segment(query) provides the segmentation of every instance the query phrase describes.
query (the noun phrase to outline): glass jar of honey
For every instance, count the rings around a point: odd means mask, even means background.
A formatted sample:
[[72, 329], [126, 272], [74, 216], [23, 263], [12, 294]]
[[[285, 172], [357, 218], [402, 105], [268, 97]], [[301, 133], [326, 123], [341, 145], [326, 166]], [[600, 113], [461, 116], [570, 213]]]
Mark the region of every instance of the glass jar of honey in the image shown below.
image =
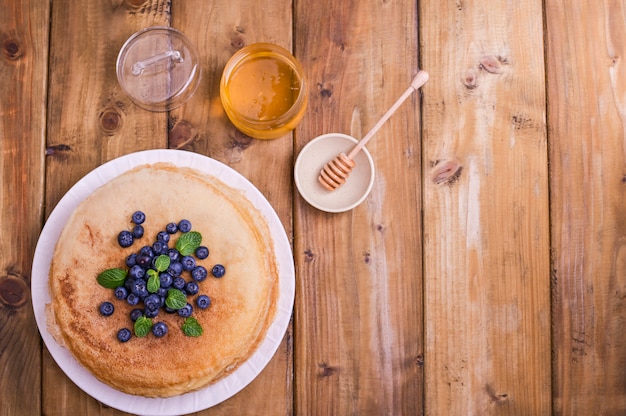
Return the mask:
[[225, 112], [235, 127], [245, 134], [258, 139], [274, 139], [284, 135], [295, 128], [304, 115], [308, 99], [307, 86], [300, 63], [285, 49], [277, 45], [266, 43], [257, 43], [245, 47], [236, 52], [226, 64], [220, 83], [220, 96]]

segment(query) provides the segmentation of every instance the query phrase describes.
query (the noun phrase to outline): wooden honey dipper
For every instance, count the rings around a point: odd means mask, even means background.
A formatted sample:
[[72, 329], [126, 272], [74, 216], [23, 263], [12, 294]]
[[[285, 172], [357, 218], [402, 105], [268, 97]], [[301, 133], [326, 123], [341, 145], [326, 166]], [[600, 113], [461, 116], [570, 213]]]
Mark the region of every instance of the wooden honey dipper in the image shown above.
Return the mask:
[[343, 152], [324, 166], [320, 173], [318, 180], [321, 185], [328, 190], [332, 191], [338, 188], [345, 183], [347, 178], [356, 164], [353, 158], [359, 152], [381, 127], [408, 97], [415, 91], [425, 84], [430, 77], [426, 71], [420, 70], [410, 84], [409, 88], [400, 97], [389, 109], [367, 134], [361, 139], [347, 155]]

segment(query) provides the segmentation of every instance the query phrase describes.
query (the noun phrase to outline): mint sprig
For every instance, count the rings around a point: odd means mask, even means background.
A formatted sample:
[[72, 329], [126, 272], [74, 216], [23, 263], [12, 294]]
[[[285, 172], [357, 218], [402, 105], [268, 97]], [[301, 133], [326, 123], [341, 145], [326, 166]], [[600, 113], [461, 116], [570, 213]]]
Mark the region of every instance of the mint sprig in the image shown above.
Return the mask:
[[125, 270], [118, 268], [112, 268], [104, 271], [97, 276], [97, 282], [102, 286], [110, 289], [114, 289], [124, 284], [127, 274]]
[[196, 231], [191, 231], [180, 236], [176, 243], [176, 248], [180, 253], [181, 255], [186, 256], [193, 254], [195, 250], [199, 247], [202, 241], [202, 237], [200, 233]]
[[183, 333], [187, 336], [196, 337], [200, 337], [203, 333], [203, 329], [199, 323], [196, 318], [190, 317], [186, 318], [182, 326]]
[[153, 270], [148, 270], [148, 273], [149, 277], [147, 283], [147, 290], [151, 293], [155, 293], [159, 290], [160, 286], [160, 279], [157, 272]]
[[136, 336], [139, 337], [145, 337], [150, 331], [152, 327], [152, 321], [148, 318], [144, 316], [141, 316], [135, 321], [134, 326], [134, 331]]
[[169, 289], [168, 294], [165, 300], [165, 304], [170, 308], [176, 310], [182, 309], [187, 303], [187, 299], [185, 294], [181, 291], [177, 289]]
[[161, 272], [166, 271], [170, 265], [171, 261], [170, 257], [167, 255], [159, 255], [156, 259], [154, 264], [156, 271]]

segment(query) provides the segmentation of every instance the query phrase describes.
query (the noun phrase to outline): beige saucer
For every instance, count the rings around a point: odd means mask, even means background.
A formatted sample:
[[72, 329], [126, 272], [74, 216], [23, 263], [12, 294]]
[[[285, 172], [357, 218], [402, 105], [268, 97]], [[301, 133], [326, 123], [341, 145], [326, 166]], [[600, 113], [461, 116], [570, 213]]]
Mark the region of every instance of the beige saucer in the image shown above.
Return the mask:
[[334, 213], [347, 211], [359, 205], [368, 195], [372, 188], [375, 174], [373, 159], [365, 147], [354, 158], [356, 165], [348, 177], [345, 184], [333, 191], [326, 190], [318, 181], [318, 177], [325, 164], [342, 152], [348, 153], [359, 140], [348, 135], [339, 133], [330, 133], [319, 136], [312, 140], [302, 149], [295, 163], [294, 174], [295, 183], [302, 197], [311, 205], [319, 210]]

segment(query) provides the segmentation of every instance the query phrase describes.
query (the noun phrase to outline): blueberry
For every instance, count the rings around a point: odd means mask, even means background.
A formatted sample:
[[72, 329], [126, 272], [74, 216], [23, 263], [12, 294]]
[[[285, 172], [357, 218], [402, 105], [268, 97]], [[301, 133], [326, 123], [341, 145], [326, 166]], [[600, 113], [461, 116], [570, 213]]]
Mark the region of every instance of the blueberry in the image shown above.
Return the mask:
[[174, 314], [172, 313], [178, 312], [176, 310], [169, 307], [168, 306], [164, 306], [164, 308], [165, 312], [169, 314]]
[[168, 254], [169, 249], [166, 242], [162, 241], [157, 241], [153, 243], [152, 248], [155, 255]]
[[130, 330], [126, 328], [123, 328], [119, 330], [117, 334], [117, 339], [121, 342], [126, 342], [130, 340], [131, 336], [132, 335]]
[[158, 307], [154, 310], [151, 310], [146, 307], [145, 310], [145, 316], [148, 318], [153, 318], [157, 317], [159, 312], [159, 308]]
[[136, 225], [133, 227], [132, 234], [135, 239], [139, 239], [143, 237], [144, 233], [144, 229], [142, 225]]
[[150, 256], [146, 254], [140, 254], [137, 258], [136, 263], [137, 261], [137, 265], [145, 269], [149, 268], [150, 267], [152, 263], [153, 257]]
[[143, 316], [143, 311], [142, 309], [134, 308], [130, 313], [130, 318], [133, 322], [137, 320], [138, 318]]
[[184, 288], [186, 284], [185, 280], [181, 277], [175, 277], [173, 280], [172, 286], [175, 288], [180, 290], [184, 289]]
[[193, 308], [191, 304], [187, 303], [184, 307], [178, 310], [178, 315], [182, 317], [186, 318], [191, 316], [193, 312]]
[[167, 325], [163, 322], [158, 322], [152, 326], [152, 332], [154, 336], [159, 338], [164, 336], [168, 333], [168, 329]]
[[169, 273], [165, 272], [159, 274], [160, 286], [160, 288], [164, 288], [162, 289], [168, 288], [172, 285], [173, 281], [173, 277]]
[[170, 234], [165, 231], [161, 231], [157, 233], [156, 240], [158, 241], [162, 241], [166, 243], [169, 242], [170, 238]]
[[160, 297], [156, 294], [151, 294], [144, 299], [144, 304], [146, 308], [146, 310], [150, 310], [152, 311], [157, 310], [160, 306]]
[[212, 269], [212, 271], [211, 272], [214, 277], [219, 278], [223, 277], [225, 273], [225, 268], [224, 266], [220, 264], [216, 264]]
[[189, 295], [194, 295], [198, 293], [199, 289], [199, 287], [197, 283], [193, 281], [189, 281], [191, 282], [187, 282], [185, 286], [185, 292]]
[[166, 225], [165, 229], [168, 234], [175, 234], [178, 230], [178, 226], [176, 223], [172, 222]]
[[139, 302], [140, 301], [140, 297], [133, 293], [129, 293], [126, 299], [127, 303], [132, 306], [136, 306]]
[[132, 282], [132, 286], [131, 289], [132, 293], [140, 298], [144, 298], [148, 295], [147, 286], [146, 282], [140, 279], [136, 279]]
[[192, 278], [197, 281], [201, 281], [205, 280], [208, 274], [208, 273], [205, 267], [201, 266], [196, 266], [191, 272]]
[[124, 286], [120, 286], [116, 288], [114, 292], [116, 298], [120, 300], [125, 300], [128, 295], [128, 291]]
[[182, 267], [184, 271], [190, 271], [194, 269], [196, 265], [196, 262], [194, 257], [190, 256], [184, 256], [181, 260]]
[[134, 240], [132, 235], [130, 231], [124, 230], [119, 233], [117, 238], [118, 240], [119, 245], [124, 248], [128, 247], [132, 245]]
[[141, 211], [137, 211], [133, 213], [131, 219], [133, 223], [138, 224], [138, 225], [143, 223], [144, 222], [146, 218], [145, 214]]
[[136, 264], [129, 269], [128, 276], [132, 279], [140, 279], [144, 277], [145, 275], [145, 269], [141, 267], [142, 266]]
[[210, 298], [206, 295], [199, 295], [196, 300], [196, 304], [199, 309], [206, 309], [210, 306], [211, 302]]
[[125, 262], [126, 266], [130, 268], [136, 264], [137, 253], [132, 253], [127, 257]]
[[192, 225], [190, 221], [185, 219], [184, 219], [179, 222], [178, 227], [179, 231], [183, 232], [181, 233], [186, 233], [190, 231], [191, 231]]
[[180, 254], [178, 250], [174, 248], [169, 248], [167, 253], [170, 258], [171, 263], [172, 262], [176, 262], [180, 260]]
[[100, 303], [99, 309], [100, 313], [104, 316], [109, 316], [113, 314], [114, 310], [114, 305], [111, 303], [107, 301]]
[[179, 262], [172, 262], [168, 268], [167, 272], [173, 276], [174, 277], [180, 276], [182, 274], [183, 268], [182, 264]]
[[205, 246], [200, 246], [195, 250], [195, 254], [198, 259], [206, 259], [209, 255], [209, 249]]
[[152, 257], [154, 257], [154, 253], [151, 246], [147, 245], [141, 248], [139, 252], [139, 255], [146, 255]]
[[168, 289], [163, 287], [161, 287], [157, 290], [156, 294], [160, 297], [164, 298], [167, 297], [168, 293]]

